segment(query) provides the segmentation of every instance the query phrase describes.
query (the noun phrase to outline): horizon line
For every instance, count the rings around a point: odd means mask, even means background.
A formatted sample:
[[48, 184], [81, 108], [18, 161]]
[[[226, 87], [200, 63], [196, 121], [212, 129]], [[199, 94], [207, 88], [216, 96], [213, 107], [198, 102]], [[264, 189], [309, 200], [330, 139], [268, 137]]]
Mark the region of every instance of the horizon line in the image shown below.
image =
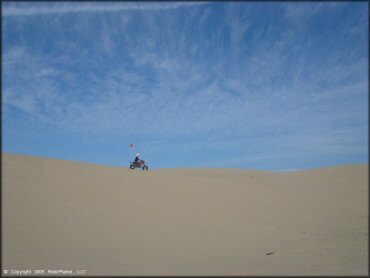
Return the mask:
[[[342, 163], [331, 165], [324, 166], [320, 167], [302, 168], [290, 168], [278, 170], [271, 170], [256, 168], [234, 167], [221, 167], [199, 166], [184, 166], [166, 167], [160, 168], [162, 167], [148, 168], [154, 170], [188, 170], [207, 169], [211, 169], [218, 170], [216, 169], [234, 170], [257, 171], [261, 171], [277, 173], [289, 173], [306, 171], [323, 169], [339, 167], [354, 166], [366, 165], [369, 166], [368, 162], [363, 163], [357, 162], [359, 163], [351, 163], [353, 164], [346, 163]], [[21, 153], [10, 152], [6, 152], [2, 151], [2, 159], [4, 155], [19, 156], [23, 156], [42, 159], [46, 159], [62, 161], [75, 163], [90, 164], [98, 166], [113, 168], [125, 168], [127, 167], [124, 166], [104, 164], [95, 162], [78, 160], [60, 158], [43, 155], [33, 155]], [[129, 170], [130, 170], [128, 166], [127, 168]]]

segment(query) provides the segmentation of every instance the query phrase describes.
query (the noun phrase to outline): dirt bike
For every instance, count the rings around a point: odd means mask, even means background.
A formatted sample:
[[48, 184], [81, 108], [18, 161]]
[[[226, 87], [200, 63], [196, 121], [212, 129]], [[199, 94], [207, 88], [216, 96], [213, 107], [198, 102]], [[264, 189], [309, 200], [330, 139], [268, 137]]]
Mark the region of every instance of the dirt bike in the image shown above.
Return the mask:
[[130, 160], [130, 169], [141, 168], [146, 171], [148, 170], [148, 166], [146, 165], [144, 160], [143, 160], [136, 162], [131, 162]]

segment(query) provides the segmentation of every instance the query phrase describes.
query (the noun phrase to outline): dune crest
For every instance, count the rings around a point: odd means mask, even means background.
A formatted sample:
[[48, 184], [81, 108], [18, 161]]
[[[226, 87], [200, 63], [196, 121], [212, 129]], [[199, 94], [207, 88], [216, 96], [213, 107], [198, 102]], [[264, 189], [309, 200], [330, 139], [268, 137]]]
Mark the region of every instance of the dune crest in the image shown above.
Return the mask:
[[286, 173], [229, 169], [172, 169], [143, 171], [60, 160], [2, 153], [3, 231], [3, 269], [46, 269], [85, 270], [87, 275], [362, 275], [368, 275], [368, 165], [353, 165]]

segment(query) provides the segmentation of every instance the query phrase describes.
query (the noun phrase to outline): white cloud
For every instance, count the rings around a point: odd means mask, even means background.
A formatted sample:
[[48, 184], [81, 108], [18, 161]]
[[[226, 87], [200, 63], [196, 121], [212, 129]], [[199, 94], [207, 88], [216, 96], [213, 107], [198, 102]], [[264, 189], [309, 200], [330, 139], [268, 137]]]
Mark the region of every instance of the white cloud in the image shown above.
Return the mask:
[[297, 2], [294, 2], [290, 3], [284, 3], [283, 8], [284, 6], [285, 14], [288, 18], [299, 21], [303, 21], [311, 17], [320, 13], [329, 11], [335, 9], [343, 8], [346, 4], [346, 2], [329, 2], [323, 3]]
[[207, 4], [208, 3], [196, 2], [191, 3], [181, 2], [172, 3], [166, 2], [159, 3], [151, 2], [110, 2], [76, 2], [75, 3], [69, 2], [47, 2], [19, 3], [12, 2], [8, 3], [3, 3], [2, 11], [2, 15], [6, 17], [9, 16], [27, 16], [47, 14], [58, 14], [84, 12], [116, 12], [123, 11], [146, 10], [165, 10], [190, 7]]

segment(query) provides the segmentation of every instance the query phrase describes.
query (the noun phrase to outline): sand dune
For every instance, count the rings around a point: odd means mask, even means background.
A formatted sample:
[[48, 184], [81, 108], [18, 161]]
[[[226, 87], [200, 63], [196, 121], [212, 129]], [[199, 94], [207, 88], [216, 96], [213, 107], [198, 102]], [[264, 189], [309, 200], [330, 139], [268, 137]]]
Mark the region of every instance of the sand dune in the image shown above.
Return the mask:
[[297, 172], [283, 173], [229, 169], [172, 169], [145, 171], [10, 154], [2, 154], [3, 270], [74, 270], [86, 270], [87, 275], [368, 275], [368, 165], [353, 165]]

